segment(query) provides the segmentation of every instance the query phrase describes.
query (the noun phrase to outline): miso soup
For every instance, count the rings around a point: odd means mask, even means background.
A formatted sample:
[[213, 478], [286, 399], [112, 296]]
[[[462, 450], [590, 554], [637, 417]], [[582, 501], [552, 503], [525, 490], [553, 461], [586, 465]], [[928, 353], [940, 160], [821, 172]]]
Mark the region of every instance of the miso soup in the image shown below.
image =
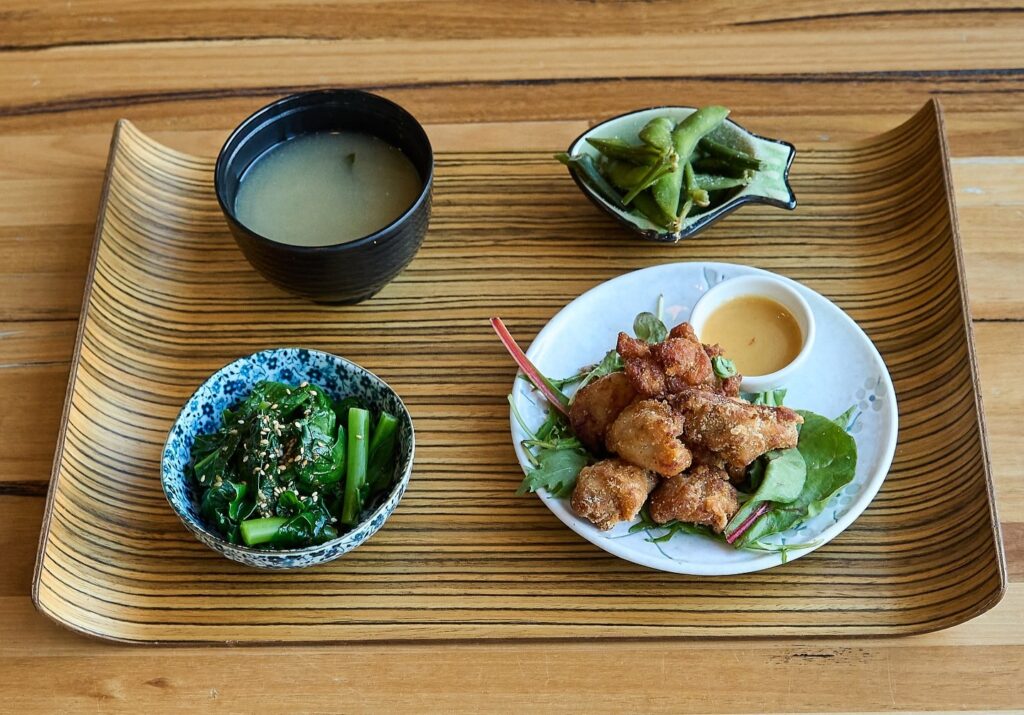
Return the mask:
[[370, 234], [388, 225], [411, 207], [421, 191], [423, 183], [413, 164], [401, 151], [375, 136], [353, 132], [340, 132], [303, 135], [277, 145], [258, 158], [242, 176], [235, 202], [235, 213], [239, 221], [252, 231], [277, 242], [302, 246], [324, 246], [351, 241]]

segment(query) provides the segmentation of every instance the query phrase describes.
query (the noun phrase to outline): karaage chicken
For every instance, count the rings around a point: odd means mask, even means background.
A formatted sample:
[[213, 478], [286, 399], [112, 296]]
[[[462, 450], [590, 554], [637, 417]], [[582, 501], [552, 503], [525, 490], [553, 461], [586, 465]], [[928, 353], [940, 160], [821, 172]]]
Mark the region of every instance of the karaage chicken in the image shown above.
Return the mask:
[[680, 439], [684, 426], [683, 418], [666, 403], [658, 400], [648, 399], [634, 402], [623, 410], [609, 428], [606, 441], [608, 450], [625, 460], [666, 477], [672, 477], [690, 466], [692, 459], [690, 452]]
[[743, 469], [758, 457], [769, 450], [796, 447], [798, 439], [797, 426], [803, 423], [803, 418], [790, 408], [753, 405], [740, 399], [696, 389], [690, 389], [671, 396], [670, 403], [686, 422], [683, 432], [686, 442], [718, 454], [729, 468]]
[[651, 495], [648, 507], [651, 518], [660, 525], [674, 520], [708, 526], [720, 534], [739, 508], [736, 489], [728, 482], [728, 474], [723, 470], [701, 465], [675, 478], [662, 481]]
[[585, 468], [579, 473], [571, 499], [571, 506], [575, 513], [589, 520], [602, 530], [607, 530], [622, 521], [630, 521], [636, 517], [657, 482], [656, 476], [647, 470], [618, 459], [607, 459]]
[[605, 438], [609, 428], [625, 407], [632, 403], [637, 395], [630, 381], [623, 372], [615, 372], [598, 379], [576, 392], [569, 413], [570, 424], [573, 432], [583, 445], [594, 454], [603, 454], [605, 450]]

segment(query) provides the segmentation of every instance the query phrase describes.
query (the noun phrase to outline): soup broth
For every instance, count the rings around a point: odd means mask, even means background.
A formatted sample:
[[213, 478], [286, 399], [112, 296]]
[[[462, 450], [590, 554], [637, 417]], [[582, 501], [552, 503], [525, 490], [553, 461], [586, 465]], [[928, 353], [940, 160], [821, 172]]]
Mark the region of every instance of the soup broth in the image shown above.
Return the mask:
[[739, 372], [744, 375], [757, 376], [769, 374], [781, 369], [794, 360], [802, 349], [803, 335], [797, 321], [787, 309], [776, 301], [760, 296], [741, 296], [724, 303], [708, 316], [702, 331], [701, 340], [709, 344], [718, 343], [725, 351], [725, 356], [733, 360]]
[[299, 246], [323, 246], [352, 241], [377, 231], [395, 220], [411, 206], [421, 191], [423, 184], [413, 164], [401, 151], [375, 136], [352, 132], [303, 135], [279, 144], [257, 159], [243, 175], [235, 203], [236, 217], [248, 228], [271, 240]]

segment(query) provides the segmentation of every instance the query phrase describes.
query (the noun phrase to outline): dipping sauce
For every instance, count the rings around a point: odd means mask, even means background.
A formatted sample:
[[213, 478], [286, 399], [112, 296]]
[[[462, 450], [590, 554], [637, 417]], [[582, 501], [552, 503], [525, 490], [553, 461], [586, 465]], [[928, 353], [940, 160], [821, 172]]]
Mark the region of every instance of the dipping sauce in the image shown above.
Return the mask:
[[322, 246], [348, 242], [373, 233], [395, 220], [411, 206], [424, 186], [413, 164], [401, 151], [375, 136], [353, 132], [302, 135], [275, 146], [255, 161], [243, 174], [235, 202], [236, 217], [249, 229], [271, 240], [298, 246]]
[[725, 356], [734, 361], [740, 374], [754, 376], [767, 375], [783, 368], [796, 358], [803, 346], [803, 334], [796, 320], [787, 308], [775, 301], [761, 296], [751, 295], [738, 297], [724, 303], [712, 312], [705, 321], [700, 338], [702, 342], [710, 344], [718, 343], [725, 351]]

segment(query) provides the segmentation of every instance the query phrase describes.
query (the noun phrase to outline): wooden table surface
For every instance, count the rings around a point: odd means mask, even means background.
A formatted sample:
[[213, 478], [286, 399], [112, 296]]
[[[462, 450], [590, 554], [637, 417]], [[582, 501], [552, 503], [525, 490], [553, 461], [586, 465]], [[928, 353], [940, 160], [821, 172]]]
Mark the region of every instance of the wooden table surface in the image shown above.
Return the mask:
[[[1018, 454], [1024, 416], [1024, 288], [1024, 9], [1005, 2], [719, 2], [703, 3], [548, 0], [496, 3], [473, 0], [352, 0], [343, 3], [182, 0], [146, 6], [125, 0], [54, 3], [7, 0], [0, 9], [0, 399], [0, 709], [13, 711], [198, 709], [290, 711], [583, 709], [591, 712], [984, 711], [1024, 708], [1024, 465]], [[639, 106], [667, 103], [728, 105], [748, 128], [795, 142], [855, 140], [894, 127], [934, 96], [945, 108], [1010, 587], [1001, 603], [983, 617], [943, 632], [901, 639], [813, 641], [577, 641], [210, 649], [130, 647], [91, 641], [64, 631], [35, 612], [28, 597], [32, 568], [79, 310], [110, 131], [119, 116], [178, 149], [213, 154], [230, 128], [257, 106], [288, 92], [326, 86], [353, 86], [377, 91], [403, 104], [424, 122], [437, 148], [560, 148], [589, 122]]]

